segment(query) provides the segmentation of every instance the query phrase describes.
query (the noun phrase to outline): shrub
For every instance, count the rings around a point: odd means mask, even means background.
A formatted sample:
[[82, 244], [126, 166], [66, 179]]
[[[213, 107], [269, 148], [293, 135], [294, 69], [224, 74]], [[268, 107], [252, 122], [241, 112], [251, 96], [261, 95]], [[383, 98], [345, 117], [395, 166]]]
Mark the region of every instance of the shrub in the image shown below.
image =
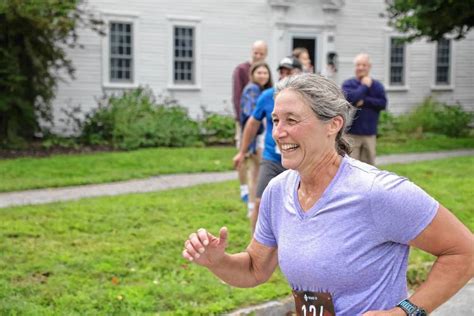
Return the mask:
[[199, 140], [199, 124], [190, 119], [186, 110], [172, 101], [161, 104], [157, 104], [150, 89], [139, 88], [125, 93], [120, 96], [113, 96], [104, 99], [105, 103], [100, 103], [99, 107], [87, 114], [83, 125], [81, 139], [85, 142], [92, 145], [107, 143], [121, 149], [135, 149], [143, 147], [154, 147], [161, 146], [178, 147], [195, 145]]
[[397, 136], [398, 133], [399, 135], [399, 124], [400, 118], [386, 111], [382, 111], [380, 114], [378, 126], [377, 131], [378, 132], [378, 136], [382, 137], [386, 137]]
[[112, 143], [113, 123], [113, 115], [112, 111], [105, 102], [99, 102], [98, 107], [94, 109], [90, 112], [85, 115], [85, 119], [82, 123], [80, 140], [86, 144], [95, 145], [110, 144]]
[[439, 102], [431, 98], [427, 98], [418, 106], [409, 113], [397, 116], [385, 111], [381, 112], [379, 121], [378, 132], [379, 136], [392, 138], [417, 137], [425, 137], [428, 133], [445, 135], [451, 137], [458, 137], [467, 136], [470, 130], [469, 125], [473, 119], [473, 113], [465, 112], [460, 105], [447, 105]]
[[186, 109], [178, 105], [173, 105], [169, 106], [163, 105], [158, 106], [158, 113], [157, 120], [159, 120], [157, 125], [158, 129], [157, 133], [167, 137], [160, 137], [155, 146], [183, 147], [186, 146], [197, 145], [199, 144], [200, 132], [198, 123], [189, 118], [188, 114]]
[[235, 121], [233, 117], [229, 115], [223, 115], [207, 111], [205, 108], [201, 108], [204, 114], [204, 117], [200, 123], [201, 129], [201, 133], [203, 142], [207, 145], [222, 144], [231, 144], [234, 142], [235, 128]]
[[428, 132], [446, 135], [452, 137], [466, 136], [469, 132], [469, 124], [473, 118], [473, 114], [464, 111], [460, 105], [449, 105], [443, 104], [431, 98], [426, 98], [423, 103], [407, 115], [400, 117], [399, 128], [402, 132], [408, 133], [421, 132], [421, 133]]
[[452, 105], [450, 106], [445, 106], [444, 111], [438, 112], [438, 118], [440, 123], [439, 128], [442, 134], [453, 137], [467, 136], [469, 133], [469, 125], [473, 119], [474, 116], [473, 113], [466, 113], [460, 105]]

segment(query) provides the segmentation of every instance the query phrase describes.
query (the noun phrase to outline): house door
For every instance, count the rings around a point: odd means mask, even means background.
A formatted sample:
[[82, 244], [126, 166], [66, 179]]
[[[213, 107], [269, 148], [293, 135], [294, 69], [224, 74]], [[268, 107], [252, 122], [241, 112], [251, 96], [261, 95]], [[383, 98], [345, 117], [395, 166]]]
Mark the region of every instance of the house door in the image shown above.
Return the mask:
[[292, 42], [292, 50], [299, 47], [303, 47], [307, 49], [308, 50], [310, 59], [314, 69], [318, 72], [318, 63], [316, 59], [317, 57], [317, 38], [299, 37], [293, 37]]

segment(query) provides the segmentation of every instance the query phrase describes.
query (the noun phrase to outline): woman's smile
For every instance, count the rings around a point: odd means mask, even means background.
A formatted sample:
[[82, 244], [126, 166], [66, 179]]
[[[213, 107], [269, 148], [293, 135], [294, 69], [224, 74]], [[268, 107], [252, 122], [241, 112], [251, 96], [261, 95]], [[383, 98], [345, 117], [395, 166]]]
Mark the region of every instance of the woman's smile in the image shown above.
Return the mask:
[[282, 143], [284, 144], [280, 144], [281, 151], [284, 152], [292, 152], [299, 148], [299, 146], [298, 144], [290, 143]]

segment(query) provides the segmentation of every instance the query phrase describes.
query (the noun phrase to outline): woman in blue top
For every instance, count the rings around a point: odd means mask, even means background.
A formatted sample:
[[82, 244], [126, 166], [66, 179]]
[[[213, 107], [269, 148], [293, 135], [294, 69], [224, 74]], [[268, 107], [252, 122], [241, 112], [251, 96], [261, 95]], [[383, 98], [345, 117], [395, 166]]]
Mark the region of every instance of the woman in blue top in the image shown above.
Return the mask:
[[[272, 87], [272, 81], [270, 67], [264, 62], [257, 62], [252, 65], [249, 72], [249, 82], [244, 88], [241, 99], [241, 114], [240, 119], [241, 131], [243, 131], [246, 123], [255, 108], [258, 98], [263, 90]], [[264, 129], [262, 124], [259, 130], [256, 137], [251, 143], [248, 148], [245, 161], [241, 168], [246, 168], [246, 172], [239, 172], [239, 176], [248, 175], [248, 177], [243, 177], [239, 178], [242, 191], [248, 190], [248, 216], [249, 218], [255, 205], [256, 187], [259, 167], [263, 146], [263, 133]], [[246, 182], [249, 185], [246, 187]]]
[[[351, 148], [345, 140], [345, 131], [350, 122], [352, 107], [334, 82], [317, 75], [305, 74], [287, 78], [277, 84], [273, 120], [273, 137], [281, 152], [283, 166], [289, 169], [271, 180], [263, 194], [254, 237], [245, 251], [235, 254], [225, 253], [228, 235], [226, 227], [221, 228], [218, 238], [201, 228], [186, 239], [183, 257], [207, 268], [228, 284], [239, 287], [252, 287], [267, 281], [279, 264], [293, 292], [297, 315], [378, 316], [425, 316], [445, 302], [467, 283], [474, 276], [474, 238], [472, 233], [448, 210], [419, 187], [405, 178], [348, 157]], [[409, 247], [415, 247], [434, 255], [436, 259], [426, 279], [409, 298], [406, 277]]]

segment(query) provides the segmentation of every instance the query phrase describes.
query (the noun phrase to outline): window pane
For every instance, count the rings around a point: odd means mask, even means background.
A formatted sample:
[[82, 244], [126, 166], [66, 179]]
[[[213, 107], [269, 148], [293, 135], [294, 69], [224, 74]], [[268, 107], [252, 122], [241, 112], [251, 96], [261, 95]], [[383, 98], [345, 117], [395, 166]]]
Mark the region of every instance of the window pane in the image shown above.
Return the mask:
[[110, 82], [131, 82], [133, 76], [132, 67], [132, 53], [133, 49], [132, 45], [132, 24], [128, 23], [112, 22], [110, 25], [110, 65]]
[[194, 30], [192, 27], [176, 26], [174, 29], [174, 37], [173, 41], [174, 45], [174, 83], [193, 83], [194, 73], [194, 69], [193, 65], [194, 61]]
[[391, 38], [390, 45], [390, 85], [404, 85], [404, 51], [405, 47], [403, 43], [401, 43], [395, 38]]
[[437, 47], [436, 68], [436, 84], [445, 85], [449, 85], [450, 83], [450, 40], [446, 39], [442, 39], [438, 41]]

